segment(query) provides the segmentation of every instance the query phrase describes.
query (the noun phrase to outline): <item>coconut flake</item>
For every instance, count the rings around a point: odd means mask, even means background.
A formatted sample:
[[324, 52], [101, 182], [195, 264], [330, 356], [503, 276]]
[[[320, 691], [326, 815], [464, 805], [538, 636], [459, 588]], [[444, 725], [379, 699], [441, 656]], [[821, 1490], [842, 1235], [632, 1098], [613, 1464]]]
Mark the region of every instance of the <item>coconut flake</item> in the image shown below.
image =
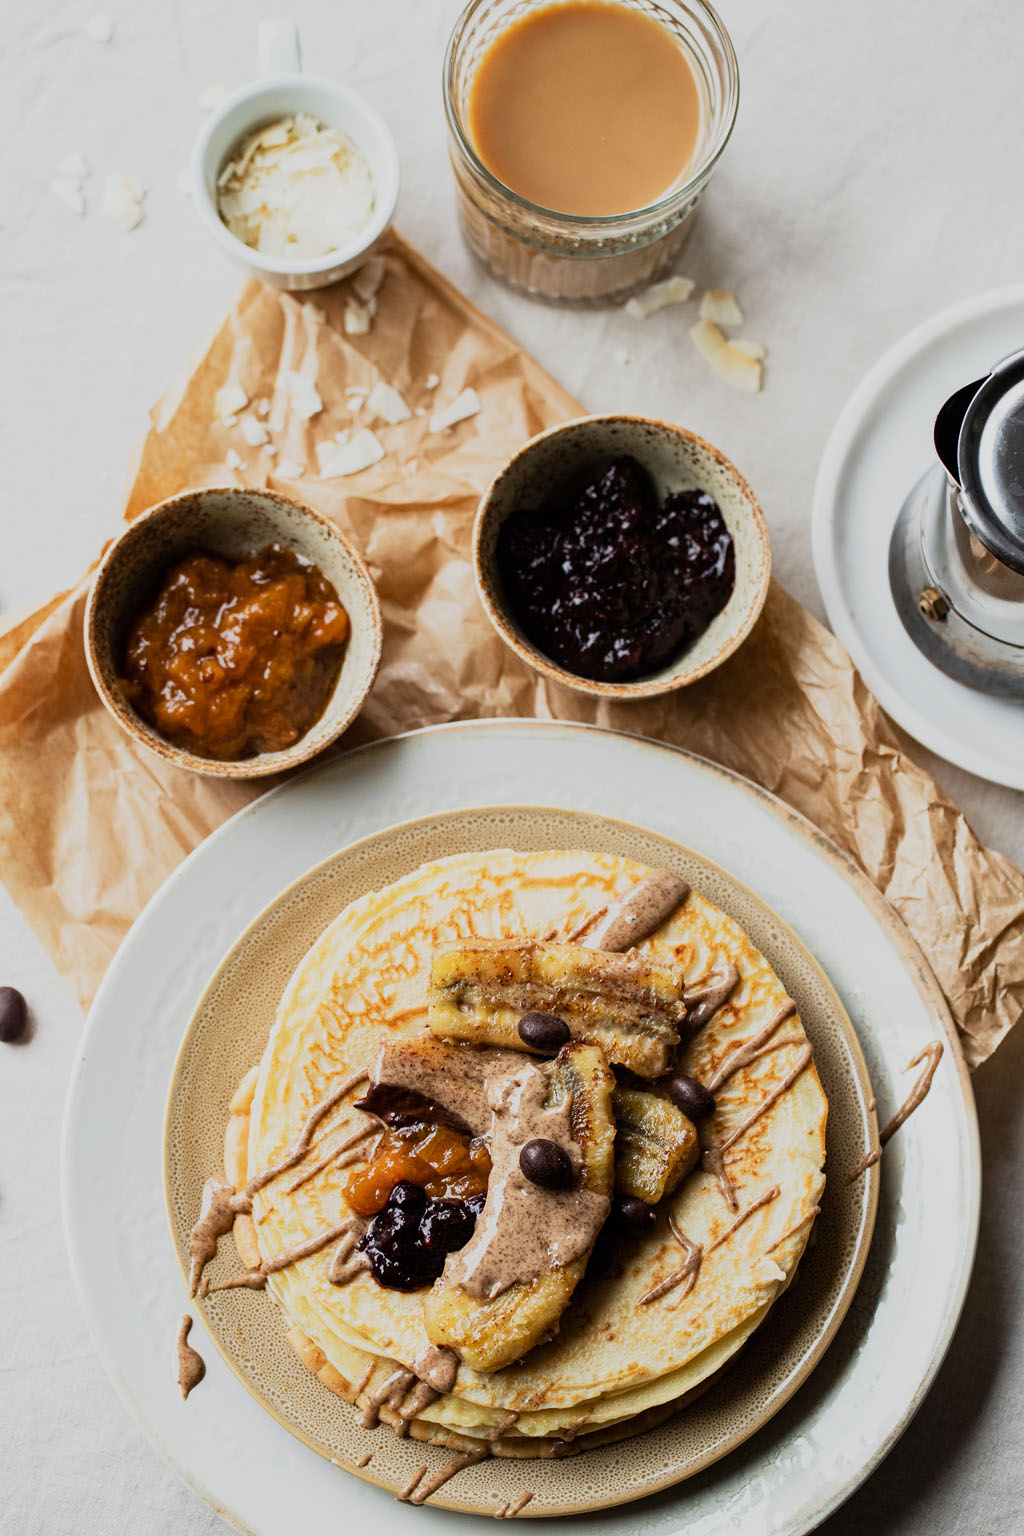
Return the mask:
[[265, 417], [269, 414], [271, 407], [269, 399], [265, 397], [261, 397], [256, 403], [255, 408], [256, 412], [259, 417]]
[[323, 410], [323, 402], [316, 388], [312, 382], [293, 370], [286, 370], [281, 375], [280, 382], [288, 395], [295, 415], [301, 420], [310, 420]]
[[695, 286], [693, 280], [680, 276], [674, 276], [670, 278], [652, 285], [643, 292], [628, 300], [625, 306], [626, 313], [636, 319], [645, 319], [666, 306], [688, 302]]
[[706, 290], [702, 296], [699, 309], [699, 318], [709, 320], [720, 326], [735, 326], [743, 323], [743, 314], [733, 294], [725, 290]]
[[764, 360], [766, 356], [766, 348], [760, 343], [754, 340], [735, 338], [731, 343], [734, 348], [744, 353], [748, 356], [758, 361]]
[[376, 194], [371, 166], [353, 142], [342, 132], [302, 113], [279, 119], [253, 131], [233, 149], [217, 177], [219, 212], [232, 235], [261, 254], [284, 257], [319, 258], [348, 244], [364, 230], [372, 217]]
[[233, 382], [225, 385], [218, 389], [215, 398], [215, 408], [218, 416], [223, 420], [230, 416], [235, 416], [245, 408], [248, 403], [248, 397], [245, 391], [239, 383]]
[[292, 480], [300, 478], [305, 470], [304, 462], [287, 458], [280, 460], [274, 472], [278, 478]]
[[225, 463], [228, 468], [232, 470], [244, 470], [247, 466], [246, 460], [233, 448], [229, 448], [225, 456]]
[[265, 426], [253, 416], [246, 416], [241, 419], [241, 429], [246, 442], [252, 447], [261, 447], [269, 441], [269, 435]]
[[762, 363], [728, 341], [714, 322], [706, 319], [691, 328], [690, 335], [696, 349], [720, 377], [736, 389], [747, 392], [757, 392], [761, 386]]
[[276, 455], [277, 451], [276, 445], [275, 445], [269, 441], [263, 444], [263, 452], [267, 455], [272, 457]]
[[474, 388], [466, 388], [445, 408], [430, 417], [429, 430], [433, 433], [441, 432], [454, 425], [477, 414], [481, 408], [480, 398]]
[[77, 182], [64, 177], [58, 177], [50, 182], [50, 189], [60, 202], [77, 215], [84, 215], [86, 208], [85, 200], [81, 187]]
[[334, 440], [318, 444], [316, 449], [318, 458], [320, 478], [327, 479], [348, 476], [361, 472], [384, 458], [385, 450], [376, 435], [368, 429], [360, 428], [351, 433], [338, 434]]
[[349, 299], [346, 303], [343, 315], [343, 325], [346, 335], [362, 335], [370, 333], [374, 311], [368, 306]]
[[372, 256], [352, 275], [351, 286], [357, 298], [367, 304], [376, 297], [386, 273], [386, 263], [382, 256]]
[[105, 179], [101, 210], [104, 216], [126, 232], [135, 228], [142, 220], [142, 201], [147, 193], [145, 187], [135, 179], [119, 174], [108, 174]]
[[57, 169], [60, 176], [66, 179], [79, 184], [86, 180], [91, 174], [91, 169], [88, 163], [77, 150], [70, 154], [58, 165]]
[[396, 424], [410, 418], [411, 414], [410, 408], [399, 392], [390, 385], [380, 380], [373, 387], [366, 400], [367, 410], [390, 424]]
[[424, 384], [424, 388], [429, 391], [435, 391], [440, 383], [440, 377], [436, 372], [432, 372], [427, 377]]
[[100, 44], [107, 44], [112, 40], [115, 28], [114, 19], [107, 14], [99, 11], [92, 14], [87, 23], [86, 29], [89, 36], [96, 42]]

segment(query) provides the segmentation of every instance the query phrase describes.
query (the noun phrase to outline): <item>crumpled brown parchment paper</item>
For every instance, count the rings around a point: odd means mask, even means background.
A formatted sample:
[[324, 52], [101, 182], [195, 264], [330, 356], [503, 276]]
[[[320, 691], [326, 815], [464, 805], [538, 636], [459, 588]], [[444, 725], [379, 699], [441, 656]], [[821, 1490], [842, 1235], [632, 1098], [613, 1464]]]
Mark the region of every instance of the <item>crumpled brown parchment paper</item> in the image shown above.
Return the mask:
[[[377, 684], [346, 745], [437, 722], [483, 716], [516, 715], [591, 721], [682, 745], [752, 778], [804, 814], [858, 862], [897, 910], [929, 960], [951, 1007], [969, 1064], [984, 1061], [1024, 1010], [1024, 874], [979, 844], [958, 809], [907, 756], [837, 640], [775, 584], [754, 635], [708, 680], [644, 705], [605, 704], [548, 684], [523, 666], [495, 636], [475, 596], [469, 541], [477, 500], [502, 462], [531, 434], [580, 412], [574, 400], [398, 236], [391, 239], [373, 329], [366, 335], [347, 335], [343, 320], [349, 284], [303, 297], [248, 283], [196, 369], [157, 404], [128, 498], [126, 518], [189, 486], [231, 483], [274, 486], [305, 499], [335, 520], [361, 548], [378, 586], [384, 615], [384, 657]], [[134, 745], [102, 708], [89, 680], [81, 641], [87, 577], [77, 588], [0, 631], [0, 877], [85, 1005], [133, 918], [177, 863], [216, 826], [268, 786], [221, 783], [172, 768]], [[319, 480], [314, 443], [354, 423], [344, 390], [379, 380], [393, 384], [419, 414], [397, 425], [371, 423], [388, 452], [382, 461], [354, 477]], [[270, 399], [276, 460], [218, 420], [214, 396], [226, 382], [240, 382], [250, 400]], [[429, 417], [469, 385], [482, 397], [481, 413], [444, 433], [429, 433]], [[289, 369], [315, 382], [325, 409], [307, 422], [291, 411], [281, 377]], [[285, 458], [305, 462], [301, 480], [276, 480], [274, 464]], [[235, 473], [224, 465], [232, 446], [247, 463]]]

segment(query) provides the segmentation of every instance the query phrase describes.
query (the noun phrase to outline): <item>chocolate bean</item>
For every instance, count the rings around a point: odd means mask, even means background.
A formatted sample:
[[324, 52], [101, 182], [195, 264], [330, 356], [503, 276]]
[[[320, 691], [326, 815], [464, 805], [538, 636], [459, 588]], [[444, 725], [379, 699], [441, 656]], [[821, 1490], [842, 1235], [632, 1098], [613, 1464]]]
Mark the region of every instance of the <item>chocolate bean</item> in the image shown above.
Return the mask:
[[520, 1168], [527, 1179], [538, 1186], [546, 1188], [564, 1188], [573, 1181], [573, 1165], [567, 1153], [556, 1143], [545, 1138], [534, 1138], [522, 1147], [519, 1159]]
[[708, 1117], [715, 1111], [716, 1102], [713, 1096], [703, 1083], [692, 1077], [684, 1075], [676, 1075], [668, 1080], [667, 1089], [672, 1102], [690, 1119], [695, 1122]]
[[634, 1197], [617, 1195], [613, 1198], [611, 1214], [615, 1225], [622, 1230], [631, 1234], [640, 1235], [653, 1227], [656, 1219], [656, 1212], [653, 1206], [641, 1199]]
[[17, 989], [4, 985], [0, 990], [0, 1041], [7, 1043], [14, 1043], [23, 1037], [27, 1028], [27, 1009], [24, 997]]
[[540, 1051], [555, 1053], [571, 1039], [570, 1030], [563, 1020], [552, 1014], [533, 1010], [522, 1017], [518, 1026], [518, 1032], [524, 1043]]

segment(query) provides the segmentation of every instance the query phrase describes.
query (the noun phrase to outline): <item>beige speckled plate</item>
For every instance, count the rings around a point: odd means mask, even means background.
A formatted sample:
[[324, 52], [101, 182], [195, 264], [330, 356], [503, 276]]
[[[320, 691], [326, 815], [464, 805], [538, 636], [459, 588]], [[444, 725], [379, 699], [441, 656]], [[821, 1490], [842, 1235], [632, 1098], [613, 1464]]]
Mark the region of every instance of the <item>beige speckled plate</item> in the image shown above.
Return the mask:
[[[852, 1298], [868, 1252], [877, 1201], [877, 1168], [852, 1185], [835, 1172], [850, 1168], [873, 1143], [876, 1130], [866, 1069], [854, 1031], [830, 982], [801, 941], [755, 894], [726, 871], [675, 842], [630, 824], [576, 811], [522, 807], [484, 807], [412, 821], [352, 845], [308, 872], [259, 915], [223, 960], [200, 1002], [181, 1047], [171, 1084], [165, 1134], [165, 1183], [174, 1243], [184, 1271], [187, 1238], [206, 1176], [220, 1169], [228, 1101], [241, 1077], [262, 1052], [280, 995], [292, 971], [315, 937], [351, 901], [433, 859], [465, 849], [585, 847], [675, 869], [740, 923], [769, 960], [799, 1006], [830, 1106], [826, 1189], [821, 1212], [795, 1282], [737, 1358], [703, 1395], [666, 1421], [634, 1438], [553, 1462], [494, 1460], [469, 1468], [433, 1496], [432, 1505], [486, 1515], [528, 1490], [534, 1495], [522, 1515], [535, 1517], [584, 1512], [620, 1504], [670, 1486], [712, 1464], [763, 1425], [807, 1377], [833, 1337]], [[357, 1426], [354, 1411], [306, 1371], [286, 1341], [282, 1317], [268, 1294], [231, 1291], [214, 1295], [199, 1307], [206, 1327], [223, 1356], [247, 1389], [285, 1428], [332, 1462], [395, 1493], [407, 1484], [418, 1466], [441, 1467], [448, 1453]], [[355, 1461], [368, 1451], [373, 1461], [360, 1470]]]

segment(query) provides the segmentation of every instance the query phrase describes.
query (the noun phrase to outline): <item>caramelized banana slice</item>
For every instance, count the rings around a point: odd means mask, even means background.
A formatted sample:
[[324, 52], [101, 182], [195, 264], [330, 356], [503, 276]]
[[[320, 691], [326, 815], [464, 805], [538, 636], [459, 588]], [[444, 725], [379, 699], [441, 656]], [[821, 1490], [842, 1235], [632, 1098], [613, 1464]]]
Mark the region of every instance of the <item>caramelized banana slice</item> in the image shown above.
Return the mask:
[[518, 1020], [529, 1011], [551, 1012], [564, 1020], [574, 1039], [601, 1046], [608, 1060], [649, 1078], [666, 1071], [686, 1012], [679, 978], [653, 967], [637, 955], [605, 952], [567, 944], [479, 940], [450, 947], [434, 955], [428, 1024], [436, 1036], [478, 1044], [529, 1050], [518, 1034]]
[[699, 1153], [697, 1132], [691, 1121], [668, 1100], [641, 1090], [617, 1086], [612, 1098], [617, 1130], [615, 1146], [615, 1188], [617, 1192], [655, 1204], [674, 1190], [696, 1163]]
[[[613, 1178], [615, 1125], [611, 1103], [614, 1080], [599, 1047], [570, 1041], [553, 1061], [540, 1066], [526, 1059], [520, 1072], [503, 1083], [496, 1094], [491, 1136], [492, 1171], [486, 1202], [470, 1244], [448, 1259], [443, 1274], [424, 1299], [425, 1328], [433, 1344], [454, 1349], [471, 1368], [490, 1373], [511, 1364], [554, 1333], [585, 1268], [590, 1249], [608, 1213]], [[548, 1135], [572, 1155], [573, 1185], [562, 1190], [543, 1189], [523, 1177], [518, 1152], [537, 1133]]]

